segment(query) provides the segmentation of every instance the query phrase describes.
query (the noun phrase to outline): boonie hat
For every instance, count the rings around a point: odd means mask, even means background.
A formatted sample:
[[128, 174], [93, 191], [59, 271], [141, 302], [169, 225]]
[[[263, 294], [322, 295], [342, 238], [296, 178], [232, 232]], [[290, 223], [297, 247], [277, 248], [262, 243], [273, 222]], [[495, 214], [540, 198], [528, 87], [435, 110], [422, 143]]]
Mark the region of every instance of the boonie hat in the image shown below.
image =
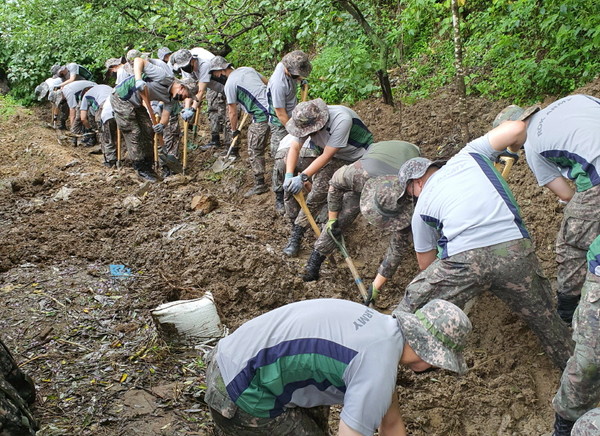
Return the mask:
[[308, 58], [307, 54], [300, 50], [296, 50], [287, 54], [283, 57], [281, 61], [290, 74], [304, 77], [308, 77], [312, 69], [312, 66]]
[[189, 94], [189, 98], [195, 99], [197, 97], [195, 97], [199, 90], [197, 81], [191, 78], [185, 78], [183, 79], [176, 79], [174, 82], [179, 83], [187, 89]]
[[140, 57], [142, 57], [142, 52], [136, 49], [132, 49], [128, 51], [126, 55], [126, 59], [128, 62], [132, 62], [135, 58]]
[[360, 209], [362, 214], [369, 223], [380, 229], [395, 231], [404, 229], [410, 225], [413, 207], [411, 202], [401, 199], [400, 191], [400, 185], [396, 175], [389, 175], [369, 179], [365, 184], [362, 191], [360, 199]]
[[51, 67], [50, 72], [53, 77], [56, 77], [60, 70], [61, 70], [65, 67], [59, 64], [55, 64]]
[[230, 67], [232, 64], [227, 61], [224, 57], [220, 56], [214, 56], [210, 61], [209, 68], [209, 72], [215, 71], [224, 70]]
[[329, 119], [329, 111], [327, 105], [322, 99], [318, 98], [310, 101], [299, 103], [294, 109], [291, 117], [285, 126], [287, 131], [294, 136], [301, 138], [316, 132], [323, 128]]
[[466, 344], [466, 340], [472, 329], [472, 325], [466, 314], [458, 307], [452, 303], [439, 299], [433, 299], [413, 314], [396, 309], [392, 314], [397, 320], [405, 338], [409, 345], [421, 359], [433, 366], [463, 374], [468, 370], [462, 353]]
[[122, 64], [122, 58], [110, 58], [106, 60], [105, 65], [106, 70], [110, 69], [112, 67], [117, 66]]
[[600, 435], [600, 408], [596, 408], [589, 411], [580, 417], [575, 423], [571, 431], [571, 436], [596, 436]]
[[502, 122], [510, 120], [513, 121], [523, 121], [535, 113], [541, 110], [541, 106], [537, 105], [531, 106], [525, 109], [519, 106], [515, 105], [510, 105], [505, 108], [497, 115], [492, 124], [494, 128], [500, 125]]
[[157, 54], [158, 58], [163, 61], [165, 60], [164, 57], [172, 53], [172, 51], [167, 47], [161, 47], [163, 48], [158, 49]]
[[36, 87], [34, 91], [38, 101], [41, 101], [48, 94], [50, 90], [49, 86], [46, 82], [42, 82], [41, 84]]
[[409, 180], [417, 179], [423, 176], [430, 167], [433, 166], [440, 168], [447, 162], [443, 161], [432, 161], [426, 158], [420, 157], [415, 157], [405, 162], [400, 169], [398, 175], [401, 191], [400, 196], [404, 196], [406, 189]]
[[171, 55], [170, 61], [173, 65], [173, 70], [178, 71], [182, 68], [186, 67], [190, 63], [192, 59], [192, 55], [190, 51], [186, 49], [180, 49]]

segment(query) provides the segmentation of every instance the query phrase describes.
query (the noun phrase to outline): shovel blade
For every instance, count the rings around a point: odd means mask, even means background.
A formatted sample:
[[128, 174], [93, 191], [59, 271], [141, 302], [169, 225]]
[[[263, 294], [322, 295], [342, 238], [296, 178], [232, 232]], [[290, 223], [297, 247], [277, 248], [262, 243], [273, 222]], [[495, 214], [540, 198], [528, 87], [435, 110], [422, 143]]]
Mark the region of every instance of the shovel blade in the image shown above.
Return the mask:
[[213, 163], [212, 167], [212, 171], [216, 173], [217, 173], [221, 172], [230, 167], [233, 163], [235, 159], [230, 157], [228, 158], [224, 157], [220, 157]]

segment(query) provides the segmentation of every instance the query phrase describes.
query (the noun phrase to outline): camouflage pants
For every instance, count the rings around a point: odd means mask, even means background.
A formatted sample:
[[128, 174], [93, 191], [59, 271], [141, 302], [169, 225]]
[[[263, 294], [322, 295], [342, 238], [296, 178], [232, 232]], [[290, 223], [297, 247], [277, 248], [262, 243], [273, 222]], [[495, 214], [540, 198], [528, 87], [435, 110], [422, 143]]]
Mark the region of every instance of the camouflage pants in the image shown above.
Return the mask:
[[510, 309], [520, 317], [538, 337], [546, 353], [559, 368], [564, 368], [573, 348], [568, 327], [560, 318], [554, 309], [554, 302], [549, 281], [543, 273], [530, 239], [520, 239], [462, 252], [444, 259], [437, 259], [408, 285], [404, 297], [398, 306], [399, 310], [413, 312], [434, 298], [440, 298], [451, 302], [462, 308], [470, 300], [487, 289], [508, 305]]
[[57, 119], [59, 124], [65, 124], [69, 117], [69, 108], [67, 103], [66, 100], [62, 99], [58, 105], [57, 108], [57, 114], [58, 118]]
[[169, 122], [165, 127], [163, 133], [163, 141], [162, 152], [165, 154], [174, 156], [179, 158], [179, 151], [182, 131], [179, 122], [179, 118], [178, 114], [171, 114], [169, 118]]
[[223, 131], [223, 147], [229, 147], [231, 140], [231, 127], [227, 113], [226, 107], [227, 107], [225, 95], [207, 88], [206, 96], [208, 117], [211, 130], [211, 134], [216, 135]]
[[267, 122], [262, 122], [256, 123], [252, 122], [248, 128], [248, 149], [250, 164], [255, 176], [264, 175], [265, 171], [265, 150], [267, 142], [267, 138], [269, 131], [269, 126]]
[[[289, 148], [285, 148], [276, 152], [274, 163], [272, 177], [272, 186], [275, 193], [283, 190], [282, 185], [285, 177], [287, 156]], [[317, 152], [314, 150], [306, 148], [301, 148], [299, 157], [296, 164], [295, 173], [299, 173], [308, 167], [317, 157]], [[284, 202], [286, 215], [292, 223], [296, 219], [301, 208], [293, 196], [285, 191], [284, 196]]]
[[210, 408], [211, 415], [219, 431], [216, 433], [231, 436], [255, 436], [259, 435], [268, 436], [283, 435], [306, 436], [328, 436], [328, 423], [329, 407], [325, 406], [310, 408], [289, 408], [282, 414], [274, 418], [260, 418], [253, 416], [238, 408], [231, 400], [228, 395], [217, 364], [214, 359], [211, 359], [206, 374], [207, 391], [206, 389], [205, 399]]
[[117, 127], [114, 118], [109, 119], [106, 123], [103, 123], [101, 119], [101, 108], [96, 111], [95, 116], [96, 123], [100, 128], [100, 142], [105, 162], [113, 161], [117, 161], [117, 152], [116, 148], [117, 142]]
[[270, 152], [271, 158], [275, 158], [281, 141], [288, 133], [284, 126], [277, 124], [269, 123], [271, 133], [270, 144]]
[[[338, 224], [343, 233], [346, 231], [354, 221], [360, 212], [360, 196], [365, 183], [369, 178], [369, 174], [361, 168], [357, 168], [354, 164], [350, 164], [341, 167], [334, 173], [329, 182], [329, 187], [327, 201], [329, 210], [339, 212], [338, 217]], [[336, 249], [335, 243], [323, 227], [320, 237], [316, 241], [313, 248], [323, 255], [328, 255]]]
[[127, 149], [128, 157], [133, 161], [142, 161], [153, 162], [153, 141], [154, 133], [152, 127], [152, 123], [146, 108], [142, 106], [136, 107], [128, 101], [123, 100], [114, 94], [110, 97], [116, 122], [123, 136]]
[[600, 277], [587, 272], [587, 278], [582, 289], [582, 296], [573, 321], [574, 330], [573, 337], [576, 343], [574, 353], [568, 361], [567, 366], [563, 372], [559, 389], [553, 400], [553, 406], [556, 412], [565, 419], [574, 421], [588, 411], [596, 406], [600, 400]]
[[588, 248], [600, 231], [600, 185], [583, 192], [577, 192], [565, 208], [563, 218], [556, 242], [556, 257], [558, 265], [557, 276], [559, 293], [569, 295], [579, 295], [586, 276], [586, 255]]
[[[307, 205], [310, 211], [313, 215], [318, 214], [327, 201], [327, 194], [329, 186], [329, 182], [335, 171], [344, 165], [345, 165], [349, 162], [333, 158], [315, 174], [312, 176], [312, 187], [310, 193], [307, 195], [306, 200]], [[309, 222], [304, 212], [301, 209], [295, 220], [294, 224], [305, 228], [309, 226]], [[288, 194], [286, 191], [286, 197]]]

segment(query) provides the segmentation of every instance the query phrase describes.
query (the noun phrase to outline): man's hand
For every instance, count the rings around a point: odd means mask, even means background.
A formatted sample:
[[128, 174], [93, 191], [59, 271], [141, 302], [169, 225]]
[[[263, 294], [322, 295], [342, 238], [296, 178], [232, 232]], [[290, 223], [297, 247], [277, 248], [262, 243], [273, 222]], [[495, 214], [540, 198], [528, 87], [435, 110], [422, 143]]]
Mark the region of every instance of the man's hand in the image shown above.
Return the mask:
[[497, 156], [496, 161], [496, 162], [500, 162], [502, 161], [501, 157], [506, 157], [514, 159], [514, 163], [517, 163], [519, 159], [519, 155], [518, 153], [514, 153], [507, 149], [506, 149]]
[[162, 134], [164, 130], [164, 126], [162, 123], [158, 123], [154, 125], [153, 124], [153, 129], [155, 133]]
[[184, 121], [189, 121], [193, 119], [195, 114], [195, 109], [191, 107], [190, 108], [186, 108], [181, 112], [181, 116]]
[[373, 283], [372, 283], [367, 290], [368, 295], [364, 302], [365, 305], [368, 306], [372, 303], [374, 303], [378, 295], [379, 290], [377, 289]]
[[334, 238], [338, 238], [342, 233], [341, 228], [340, 230], [339, 224], [337, 219], [329, 219], [326, 224], [326, 230], [327, 232], [332, 234]]
[[238, 129], [232, 131], [232, 139], [236, 138], [240, 134], [240, 130]]
[[140, 91], [144, 90], [146, 86], [146, 82], [144, 80], [140, 79], [139, 79], [135, 81], [135, 86], [138, 91]]
[[294, 195], [299, 193], [302, 189], [303, 183], [301, 175], [293, 177], [291, 173], [286, 173], [285, 179], [283, 185], [283, 189], [288, 192]]

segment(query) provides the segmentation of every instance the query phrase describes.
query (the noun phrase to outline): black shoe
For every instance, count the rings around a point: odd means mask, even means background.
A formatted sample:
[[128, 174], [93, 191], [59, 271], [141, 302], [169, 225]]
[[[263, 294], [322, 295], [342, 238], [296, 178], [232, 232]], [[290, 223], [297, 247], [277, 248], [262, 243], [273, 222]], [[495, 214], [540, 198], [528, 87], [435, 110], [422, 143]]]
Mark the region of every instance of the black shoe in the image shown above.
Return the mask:
[[567, 324], [571, 325], [573, 316], [576, 309], [578, 305], [580, 299], [580, 295], [567, 295], [559, 293], [557, 295], [557, 312], [562, 320]]
[[323, 262], [327, 257], [321, 254], [317, 250], [313, 250], [307, 263], [305, 271], [301, 278], [305, 282], [315, 281], [319, 279], [319, 274], [320, 268]]
[[244, 198], [248, 198], [252, 196], [257, 195], [263, 194], [269, 191], [269, 189], [266, 184], [262, 183], [264, 184], [256, 185], [244, 194]]
[[554, 433], [553, 431], [552, 436], [571, 436], [571, 431], [575, 423], [574, 421], [570, 421], [563, 418], [555, 412]]
[[140, 177], [151, 182], [158, 182], [159, 180], [158, 176], [152, 168], [152, 163], [144, 161], [133, 161], [133, 167], [137, 172]]
[[294, 225], [290, 237], [286, 246], [283, 250], [284, 254], [290, 257], [296, 257], [300, 250], [301, 242], [303, 236], [306, 230], [307, 229], [298, 225]]
[[169, 167], [165, 166], [163, 166], [162, 169], [162, 177], [165, 178], [166, 178], [173, 175], [174, 174], [170, 169]]
[[109, 168], [117, 167], [116, 166], [117, 161], [115, 160], [104, 161], [103, 165]]
[[276, 191], [275, 194], [276, 195], [275, 208], [276, 212], [280, 215], [285, 215], [285, 214], [284, 191]]

